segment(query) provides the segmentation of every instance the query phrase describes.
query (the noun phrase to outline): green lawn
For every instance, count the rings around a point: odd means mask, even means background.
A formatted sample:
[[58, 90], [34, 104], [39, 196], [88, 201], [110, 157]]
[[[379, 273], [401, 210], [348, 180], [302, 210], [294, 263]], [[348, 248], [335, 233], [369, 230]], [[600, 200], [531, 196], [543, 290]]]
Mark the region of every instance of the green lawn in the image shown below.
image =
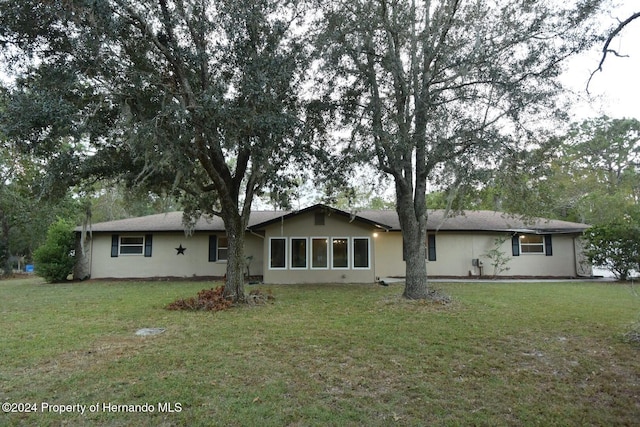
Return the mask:
[[[640, 298], [629, 285], [584, 283], [506, 284], [437, 284], [454, 299], [448, 307], [400, 300], [402, 286], [346, 285], [268, 286], [277, 298], [273, 305], [239, 308], [219, 313], [171, 312], [162, 307], [179, 297], [191, 296], [209, 284], [202, 282], [92, 282], [52, 285], [33, 279], [0, 282], [0, 402], [25, 403], [37, 413], [0, 414], [0, 425], [125, 425], [148, 426], [177, 425], [299, 426], [320, 425], [631, 425], [640, 423], [640, 348], [621, 339], [629, 326], [640, 319]], [[137, 337], [134, 331], [144, 327], [164, 327], [167, 332], [153, 337]], [[86, 405], [85, 413], [41, 412], [62, 409], [53, 405]], [[113, 412], [114, 405], [139, 405], [138, 412]]]

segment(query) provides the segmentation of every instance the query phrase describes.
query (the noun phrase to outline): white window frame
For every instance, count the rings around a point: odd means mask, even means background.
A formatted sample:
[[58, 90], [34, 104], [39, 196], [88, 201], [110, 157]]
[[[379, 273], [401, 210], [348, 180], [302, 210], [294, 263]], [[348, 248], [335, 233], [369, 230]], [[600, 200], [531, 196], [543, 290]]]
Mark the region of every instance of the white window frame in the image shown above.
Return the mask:
[[[351, 238], [351, 245], [350, 258], [352, 265], [353, 270], [371, 270], [371, 239], [366, 236], [359, 237], [361, 236], [355, 236]], [[355, 262], [355, 252], [356, 248], [355, 243], [356, 240], [367, 240], [367, 267], [356, 267]]]
[[[311, 270], [328, 270], [330, 267], [331, 258], [330, 255], [330, 238], [325, 236], [314, 236], [310, 238], [310, 244], [309, 248], [310, 258], [309, 256], [310, 261], [309, 266]], [[324, 252], [326, 266], [322, 267], [314, 267], [313, 264], [314, 257], [313, 246], [313, 242], [316, 240], [324, 240], [326, 244], [325, 254]]]
[[[344, 237], [334, 236], [330, 238], [331, 249], [330, 266], [332, 270], [350, 270], [350, 237]], [[334, 252], [334, 240], [344, 240], [347, 246], [346, 249], [346, 267], [335, 267], [334, 264], [335, 255]]]
[[[145, 236], [133, 235], [122, 235], [118, 237], [118, 252], [119, 256], [144, 256], [145, 244]], [[140, 253], [123, 253], [122, 250], [123, 247], [133, 248], [134, 247], [140, 247]], [[139, 244], [123, 244], [123, 239], [140, 239], [143, 241]]]
[[[288, 264], [287, 265], [288, 256], [288, 252], [287, 250], [288, 246], [287, 241], [289, 240], [285, 237], [270, 237], [268, 243], [268, 256], [267, 261], [269, 270], [287, 270]], [[284, 267], [273, 267], [271, 262], [272, 258], [272, 240], [280, 240], [284, 241]]]
[[[309, 239], [306, 237], [291, 237], [289, 241], [290, 245], [289, 254], [289, 265], [291, 270], [304, 270], [308, 269], [309, 265]], [[294, 253], [294, 248], [293, 244], [294, 240], [301, 240], [305, 242], [305, 265], [302, 267], [294, 267], [294, 259], [293, 261]]]
[[[546, 244], [544, 235], [532, 234], [524, 234], [520, 235], [518, 240], [520, 245], [520, 255], [546, 255]], [[541, 243], [523, 243], [523, 240], [528, 237], [537, 237], [541, 239]], [[524, 247], [530, 248], [540, 246], [543, 250], [540, 252], [532, 252], [523, 250]]]
[[[223, 263], [228, 261], [228, 236], [226, 235], [218, 235], [217, 239], [216, 256], [216, 262], [221, 262]], [[225, 249], [227, 254], [224, 258], [220, 256], [220, 251], [221, 249]], [[221, 246], [220, 243], [222, 239], [226, 239], [227, 241], [227, 245], [225, 246]]]

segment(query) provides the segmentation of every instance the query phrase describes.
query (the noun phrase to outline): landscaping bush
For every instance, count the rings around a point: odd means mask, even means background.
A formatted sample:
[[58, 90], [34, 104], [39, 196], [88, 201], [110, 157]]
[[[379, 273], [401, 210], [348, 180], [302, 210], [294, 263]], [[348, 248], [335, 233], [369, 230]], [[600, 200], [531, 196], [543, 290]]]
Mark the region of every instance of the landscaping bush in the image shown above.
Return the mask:
[[606, 224], [596, 225], [588, 229], [585, 233], [586, 243], [585, 254], [590, 262], [594, 265], [604, 267], [610, 271], [620, 280], [627, 280], [632, 272], [639, 270], [640, 248], [640, 227], [637, 222], [628, 217], [623, 221]]
[[269, 289], [265, 292], [258, 289], [255, 289], [250, 291], [247, 297], [247, 302], [251, 305], [262, 304], [266, 304], [267, 302], [275, 300], [275, 298], [271, 290]]
[[640, 322], [633, 324], [629, 329], [624, 335], [623, 337], [625, 341], [631, 343], [635, 344], [640, 345]]
[[34, 253], [35, 269], [36, 273], [50, 283], [62, 282], [66, 281], [68, 276], [72, 273], [75, 261], [73, 254], [75, 246], [75, 239], [73, 229], [75, 225], [66, 220], [59, 218], [56, 222], [51, 225], [48, 230], [46, 239], [43, 245], [38, 248]]

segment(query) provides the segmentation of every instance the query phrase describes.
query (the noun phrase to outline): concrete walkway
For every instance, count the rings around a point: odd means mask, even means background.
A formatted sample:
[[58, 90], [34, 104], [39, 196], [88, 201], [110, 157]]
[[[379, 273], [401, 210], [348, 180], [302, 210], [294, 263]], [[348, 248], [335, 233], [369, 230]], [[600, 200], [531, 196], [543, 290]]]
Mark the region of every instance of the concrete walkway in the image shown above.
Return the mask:
[[[526, 279], [519, 279], [515, 278], [511, 279], [507, 278], [503, 279], [500, 278], [496, 279], [485, 278], [481, 279], [477, 278], [428, 278], [429, 282], [434, 283], [558, 283], [585, 282], [608, 283], [615, 283], [617, 279], [610, 277], [587, 277], [583, 278], [562, 278]], [[402, 278], [381, 278], [380, 281], [389, 284], [403, 283], [406, 281]]]

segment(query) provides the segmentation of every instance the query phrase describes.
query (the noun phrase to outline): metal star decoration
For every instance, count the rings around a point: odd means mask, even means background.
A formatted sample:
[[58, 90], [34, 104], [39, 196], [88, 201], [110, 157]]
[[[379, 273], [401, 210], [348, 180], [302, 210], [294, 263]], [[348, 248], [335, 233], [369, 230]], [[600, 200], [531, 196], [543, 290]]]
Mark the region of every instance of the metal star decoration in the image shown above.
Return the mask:
[[181, 243], [180, 246], [178, 248], [174, 248], [177, 250], [177, 254], [175, 255], [181, 255], [179, 254], [185, 255], [185, 252], [186, 248], [182, 247]]

